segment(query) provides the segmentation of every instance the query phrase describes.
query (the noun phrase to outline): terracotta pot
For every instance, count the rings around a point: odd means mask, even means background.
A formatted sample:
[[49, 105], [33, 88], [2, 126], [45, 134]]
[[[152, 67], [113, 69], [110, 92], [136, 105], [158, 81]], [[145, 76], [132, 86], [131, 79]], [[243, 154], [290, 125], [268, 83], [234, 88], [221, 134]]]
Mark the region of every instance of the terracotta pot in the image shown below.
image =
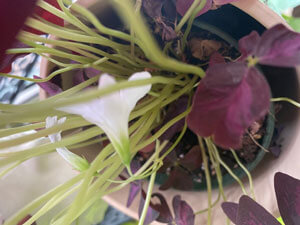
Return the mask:
[[[300, 127], [299, 114], [298, 110], [292, 106], [284, 103], [282, 112], [278, 114], [278, 123], [285, 127], [284, 131], [282, 132], [281, 137], [283, 139], [282, 146], [283, 151], [279, 159], [268, 156], [252, 173], [257, 201], [267, 208], [270, 212], [277, 216], [278, 215], [277, 206], [273, 184], [273, 179], [275, 172], [279, 171], [284, 172], [299, 178], [300, 163], [294, 163], [296, 158], [300, 158], [300, 135], [298, 128]], [[241, 0], [231, 4], [235, 7], [243, 11], [243, 18], [249, 18], [248, 14], [259, 23], [242, 24], [232, 20], [230, 25], [225, 27], [228, 31], [234, 24], [238, 27], [232, 31], [237, 33], [231, 35], [237, 39], [249, 33], [249, 30], [254, 29], [261, 31], [274, 25], [280, 23], [286, 23], [283, 19], [258, 0]], [[299, 78], [295, 69], [283, 69], [279, 68], [275, 69], [267, 67], [263, 69], [270, 83], [274, 97], [280, 97], [284, 96], [299, 100]], [[182, 198], [190, 204], [195, 212], [207, 208], [207, 192], [181, 191], [170, 189], [161, 193], [167, 198], [170, 207], [173, 196], [180, 194]], [[104, 197], [108, 203], [131, 217], [138, 219], [138, 209], [139, 199], [135, 200], [130, 208], [125, 207], [129, 190], [128, 186], [119, 191]], [[242, 193], [241, 189], [236, 183], [225, 188], [225, 193], [229, 201], [237, 202]], [[213, 225], [224, 225], [226, 218], [220, 207], [221, 200], [213, 209]], [[81, 1], [87, 7], [96, 12], [103, 9], [103, 1], [92, 0], [88, 1]], [[47, 75], [52, 66], [46, 60], [42, 60], [41, 74]], [[196, 224], [201, 225], [206, 224], [206, 214], [196, 215]], [[218, 194], [216, 190], [213, 193], [213, 201], [217, 198]], [[154, 186], [154, 192], [159, 192], [158, 187]], [[248, 191], [247, 179], [243, 179], [246, 185]], [[241, 34], [241, 30], [246, 33]], [[152, 224], [161, 224], [155, 222]], [[228, 16], [225, 16], [225, 21]]]

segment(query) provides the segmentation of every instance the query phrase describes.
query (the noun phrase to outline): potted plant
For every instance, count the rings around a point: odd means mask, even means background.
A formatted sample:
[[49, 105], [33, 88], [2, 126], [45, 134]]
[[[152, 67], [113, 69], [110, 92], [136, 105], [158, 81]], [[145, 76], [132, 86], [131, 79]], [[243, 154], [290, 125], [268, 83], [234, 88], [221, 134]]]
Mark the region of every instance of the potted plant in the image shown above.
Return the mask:
[[[141, 211], [141, 224], [148, 219], [147, 214], [153, 213], [154, 217], [162, 217], [164, 207], [151, 204], [151, 195], [157, 171], [164, 163], [163, 159], [168, 156], [180, 141], [188, 127], [196, 134], [195, 138], [200, 146], [195, 152], [203, 162], [208, 192], [208, 215], [201, 217], [211, 223], [212, 194], [209, 177], [213, 170], [208, 167], [207, 154], [213, 164], [222, 197], [226, 191], [237, 191], [236, 186], [223, 190], [220, 165], [225, 166], [218, 154], [217, 146], [227, 149], [233, 148], [239, 149], [246, 129], [265, 116], [270, 108], [271, 91], [266, 80], [256, 67], [258, 63], [274, 66], [290, 67], [298, 64], [297, 58], [299, 41], [298, 35], [282, 25], [273, 26], [263, 34], [253, 32], [240, 39], [241, 58], [224, 57], [220, 53], [221, 49], [220, 45], [233, 54], [229, 49], [226, 36], [222, 42], [209, 39], [203, 44], [203, 37], [190, 36], [194, 19], [211, 8], [213, 1], [176, 1], [137, 1], [134, 7], [130, 1], [112, 1], [110, 9], [102, 6], [108, 1], [100, 1], [99, 19], [84, 8], [67, 0], [58, 0], [38, 2], [39, 10], [49, 12], [53, 16], [45, 17], [37, 12], [27, 20], [25, 31], [20, 33], [17, 39], [25, 43], [27, 48], [15, 48], [7, 51], [13, 55], [30, 52], [38, 53], [58, 67], [47, 67], [50, 72], [46, 78], [26, 79], [38, 83], [50, 94], [56, 94], [41, 102], [18, 106], [2, 105], [1, 124], [18, 126], [2, 130], [2, 137], [34, 129], [39, 129], [30, 134], [0, 143], [1, 148], [13, 147], [46, 136], [52, 142], [15, 152], [2, 151], [0, 166], [12, 165], [2, 172], [2, 176], [25, 160], [55, 151], [60, 155], [75, 169], [80, 172], [76, 176], [22, 209], [4, 224], [14, 224], [43, 205], [25, 224], [30, 224], [46, 213], [72, 193], [77, 192], [75, 199], [65, 211], [52, 219], [52, 224], [69, 224], [100, 198], [127, 186], [133, 182], [150, 176], [148, 192], [145, 196], [145, 207]], [[175, 217], [164, 218], [164, 222], [187, 220], [190, 224], [194, 223], [194, 215], [187, 203], [192, 204], [188, 199], [193, 194], [183, 192], [182, 197], [175, 197], [173, 201]], [[92, 162], [82, 157], [82, 153], [74, 154], [70, 149], [98, 145], [96, 157]], [[140, 151], [154, 153], [144, 159], [144, 164], [136, 172], [131, 166], [132, 157]], [[187, 99], [185, 104], [177, 104], [182, 111], [168, 120], [163, 120], [174, 112], [168, 112], [182, 96]], [[168, 140], [160, 137], [181, 121], [185, 124]], [[177, 14], [169, 21], [162, 16], [163, 11], [171, 17], [176, 11], [183, 16], [177, 25]], [[272, 77], [270, 82], [274, 96], [291, 97], [272, 86]], [[49, 39], [35, 34], [46, 33], [53, 35], [58, 39]], [[125, 167], [128, 173], [122, 181], [117, 179]], [[219, 28], [203, 22], [198, 29], [208, 25], [217, 33]], [[286, 98], [277, 98], [272, 101], [288, 101], [297, 106], [293, 100]], [[112, 9], [115, 14], [108, 13], [110, 18], [115, 17], [112, 25], [105, 14]], [[247, 7], [252, 6], [259, 3], [249, 0]], [[151, 22], [145, 24], [141, 12]], [[246, 1], [234, 3], [243, 7]], [[69, 131], [62, 138], [60, 131]], [[271, 37], [275, 34], [279, 36], [278, 41]], [[282, 52], [281, 44], [289, 50]], [[267, 26], [272, 25], [273, 21], [263, 23]], [[228, 3], [225, 1], [214, 1], [218, 4]], [[61, 23], [62, 19], [68, 23], [63, 27]], [[9, 77], [19, 78], [8, 74], [2, 74]], [[224, 72], [227, 78], [219, 77]], [[188, 218], [181, 218], [187, 212]], [[51, 49], [48, 44], [57, 47]], [[181, 211], [184, 206], [188, 211]], [[20, 22], [24, 21], [28, 12]], [[19, 30], [14, 30], [13, 36]], [[271, 68], [261, 68], [267, 71]], [[268, 76], [275, 74], [274, 70]], [[225, 115], [235, 115], [230, 118]], [[176, 192], [170, 189], [171, 194]], [[236, 154], [232, 151], [234, 159]]]

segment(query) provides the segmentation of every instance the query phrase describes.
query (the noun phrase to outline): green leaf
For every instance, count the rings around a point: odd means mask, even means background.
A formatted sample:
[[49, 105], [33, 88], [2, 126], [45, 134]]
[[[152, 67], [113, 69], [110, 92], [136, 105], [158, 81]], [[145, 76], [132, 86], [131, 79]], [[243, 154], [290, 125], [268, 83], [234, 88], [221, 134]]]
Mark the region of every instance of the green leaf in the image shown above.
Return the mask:
[[293, 17], [282, 14], [284, 15], [282, 15], [283, 17], [287, 22], [295, 31], [300, 32], [300, 18]]
[[103, 221], [106, 212], [108, 207], [108, 204], [104, 201], [101, 199], [96, 202], [81, 215], [78, 219], [76, 225], [92, 225], [97, 224]]

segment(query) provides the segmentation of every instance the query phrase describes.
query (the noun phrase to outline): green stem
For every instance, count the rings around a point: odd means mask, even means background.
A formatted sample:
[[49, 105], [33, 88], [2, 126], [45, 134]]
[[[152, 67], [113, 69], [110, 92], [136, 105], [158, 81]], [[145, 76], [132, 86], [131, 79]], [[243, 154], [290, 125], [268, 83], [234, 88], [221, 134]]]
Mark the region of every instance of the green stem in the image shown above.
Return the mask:
[[211, 225], [212, 203], [212, 192], [211, 179], [210, 175], [208, 159], [206, 154], [204, 144], [202, 138], [203, 137], [197, 136], [202, 155], [203, 163], [205, 170], [205, 174], [207, 186], [208, 200], [208, 209], [207, 224], [210, 225]]
[[[216, 206], [219, 201], [221, 197], [220, 191], [219, 193], [217, 199], [214, 201], [211, 207], [212, 208]], [[207, 209], [200, 210], [194, 213], [194, 215], [198, 215], [206, 212], [210, 209], [209, 208], [205, 208]]]
[[180, 32], [185, 23], [187, 22], [199, 4], [201, 0], [194, 0], [192, 4], [188, 10], [182, 18], [177, 26], [176, 25], [175, 31], [176, 33]]
[[250, 189], [252, 194], [252, 197], [255, 201], [255, 194], [254, 189], [253, 182], [251, 174], [248, 170], [241, 162], [238, 156], [234, 150], [232, 149], [230, 149], [235, 159], [239, 166], [243, 169], [247, 176], [249, 180]]
[[23, 218], [27, 215], [30, 214], [37, 208], [45, 202], [49, 200], [53, 197], [59, 192], [68, 190], [71, 187], [80, 181], [83, 177], [83, 173], [81, 173], [63, 184], [60, 185], [46, 193], [41, 196], [30, 203], [24, 207], [14, 215], [7, 220], [5, 221], [4, 225], [15, 225]]
[[281, 97], [279, 98], [273, 98], [272, 97], [271, 102], [277, 102], [284, 101], [289, 103], [299, 108], [300, 108], [300, 103], [297, 102], [289, 98], [285, 97]]
[[140, 14], [135, 14], [133, 7], [131, 2], [127, 0], [113, 0], [113, 5], [114, 3], [116, 9], [127, 23], [128, 23], [130, 27], [133, 27], [136, 35], [142, 42], [142, 45], [139, 45], [149, 59], [158, 65], [163, 69], [170, 71], [182, 73], [191, 73], [199, 76], [204, 78], [205, 72], [201, 68], [191, 65], [189, 65], [173, 59], [163, 54], [150, 32], [147, 28], [142, 19]]
[[220, 163], [233, 178], [238, 182], [241, 187], [242, 190], [245, 195], [247, 195], [247, 193], [243, 183], [242, 182], [233, 172], [226, 164], [221, 158], [216, 147], [214, 147], [214, 152], [217, 158], [217, 159]]
[[153, 172], [150, 179], [150, 182], [149, 182], [147, 194], [145, 202], [142, 213], [140, 218], [139, 223], [138, 225], [143, 225], [144, 223], [144, 221], [146, 217], [147, 213], [151, 198], [154, 184], [155, 179], [156, 175], [156, 172]]
[[214, 145], [210, 138], [205, 138], [205, 140], [207, 147], [209, 155], [209, 157], [213, 165], [216, 172], [219, 188], [219, 192], [220, 192], [224, 201], [227, 201], [227, 199], [224, 192], [223, 185], [223, 179], [220, 167], [220, 164], [214, 155], [213, 152], [214, 151], [212, 145]]

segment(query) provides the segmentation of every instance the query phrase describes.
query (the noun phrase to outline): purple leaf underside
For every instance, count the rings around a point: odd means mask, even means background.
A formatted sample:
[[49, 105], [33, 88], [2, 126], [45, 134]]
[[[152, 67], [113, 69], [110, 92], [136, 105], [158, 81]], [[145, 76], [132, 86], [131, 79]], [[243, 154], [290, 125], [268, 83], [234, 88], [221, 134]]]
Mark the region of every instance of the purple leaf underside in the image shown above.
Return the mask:
[[173, 203], [172, 201], [175, 217], [175, 221], [177, 225], [194, 225], [195, 221], [195, 217], [194, 213], [192, 209], [187, 203], [186, 201], [180, 199], [182, 198], [178, 195], [173, 198]]
[[233, 148], [237, 149], [241, 147], [242, 136], [247, 128], [254, 122], [265, 116], [269, 109], [271, 95], [269, 86], [266, 80], [260, 72], [255, 67], [248, 68], [244, 62], [226, 63], [211, 64], [207, 71], [206, 76], [201, 81], [194, 96], [191, 113], [187, 116], [187, 121], [189, 128], [199, 135], [203, 137], [213, 136], [215, 143], [224, 148]]
[[237, 225], [280, 225], [280, 224], [275, 217], [274, 217], [267, 211], [248, 196], [242, 196], [240, 199], [239, 204], [237, 220]]
[[223, 203], [222, 204], [222, 208], [227, 217], [235, 224], [237, 224], [237, 220], [238, 210], [239, 205], [236, 203], [229, 202], [225, 202]]
[[278, 205], [280, 213], [286, 225], [299, 225], [300, 223], [300, 180], [298, 180], [288, 175], [279, 172], [275, 174], [274, 183], [277, 200]]

